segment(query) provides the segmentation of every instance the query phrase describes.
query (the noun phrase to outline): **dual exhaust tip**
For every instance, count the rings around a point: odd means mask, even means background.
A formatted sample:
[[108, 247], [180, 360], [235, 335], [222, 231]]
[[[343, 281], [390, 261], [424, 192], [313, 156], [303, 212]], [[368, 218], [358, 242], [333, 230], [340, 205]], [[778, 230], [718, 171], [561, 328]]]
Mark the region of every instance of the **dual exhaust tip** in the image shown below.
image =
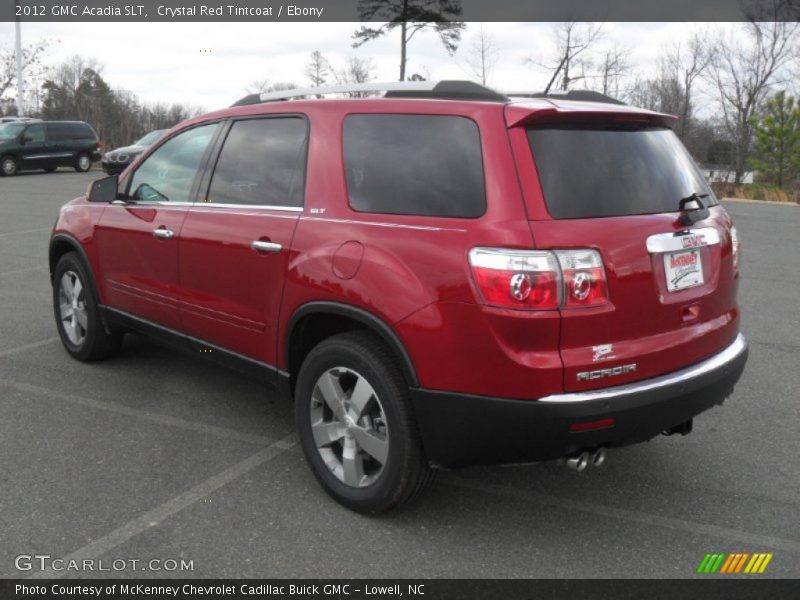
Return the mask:
[[574, 471], [581, 472], [590, 464], [596, 467], [600, 466], [605, 462], [607, 454], [605, 448], [598, 448], [590, 452], [586, 451], [576, 454], [565, 459], [566, 466]]

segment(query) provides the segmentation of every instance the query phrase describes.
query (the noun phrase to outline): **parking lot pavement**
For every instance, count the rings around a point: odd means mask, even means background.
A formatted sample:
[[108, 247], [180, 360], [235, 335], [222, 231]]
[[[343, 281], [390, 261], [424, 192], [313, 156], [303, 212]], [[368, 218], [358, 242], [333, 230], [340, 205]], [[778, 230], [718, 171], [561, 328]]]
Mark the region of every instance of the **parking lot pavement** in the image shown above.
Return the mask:
[[61, 203], [82, 192], [94, 175], [63, 172], [0, 178], [0, 578], [27, 575], [14, 568], [17, 554], [112, 560], [182, 559], [193, 562], [193, 572], [140, 571], [84, 572], [82, 576], [319, 577], [691, 577], [706, 552], [775, 552], [765, 577], [800, 577], [800, 427], [800, 309], [800, 272], [795, 268], [800, 212], [796, 207], [729, 204], [744, 244], [740, 293], [744, 331], [752, 345], [749, 365], [732, 399], [696, 420], [694, 433], [610, 452], [606, 466], [577, 474], [555, 464], [510, 468], [480, 468], [443, 473], [422, 500], [402, 511], [378, 518], [363, 518], [336, 505], [318, 486], [294, 443], [291, 407], [250, 380], [129, 336], [119, 357], [104, 363], [80, 364], [68, 358], [55, 337], [46, 260], [48, 235]]

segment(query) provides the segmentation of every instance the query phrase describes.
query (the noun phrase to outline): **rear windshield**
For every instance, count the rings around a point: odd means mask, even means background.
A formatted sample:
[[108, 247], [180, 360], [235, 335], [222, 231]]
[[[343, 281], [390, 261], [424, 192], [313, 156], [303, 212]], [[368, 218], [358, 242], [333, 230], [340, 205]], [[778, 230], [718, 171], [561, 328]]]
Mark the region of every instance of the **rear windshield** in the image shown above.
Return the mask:
[[528, 137], [534, 157], [548, 211], [552, 217], [559, 219], [602, 217], [674, 212], [678, 210], [680, 200], [694, 193], [709, 195], [705, 202], [716, 205], [716, 199], [691, 157], [672, 131], [664, 128], [624, 129], [557, 127], [528, 128]]

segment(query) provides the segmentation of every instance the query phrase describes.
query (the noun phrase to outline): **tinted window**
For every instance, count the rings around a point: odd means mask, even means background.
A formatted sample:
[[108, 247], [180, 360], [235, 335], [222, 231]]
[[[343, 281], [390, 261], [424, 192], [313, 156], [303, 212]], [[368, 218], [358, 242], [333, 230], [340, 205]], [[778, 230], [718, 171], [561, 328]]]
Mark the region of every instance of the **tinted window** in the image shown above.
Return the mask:
[[45, 141], [45, 130], [43, 125], [39, 124], [40, 125], [32, 125], [26, 128], [24, 135], [26, 143], [36, 143]]
[[130, 197], [135, 200], [154, 201], [191, 201], [191, 190], [200, 164], [207, 148], [220, 124], [215, 123], [193, 128], [177, 135], [167, 141], [153, 152], [139, 167], [133, 175], [129, 189]]
[[356, 210], [366, 212], [454, 217], [478, 217], [485, 212], [486, 205], [480, 139], [477, 125], [467, 118], [451, 116], [391, 115], [352, 115], [344, 121], [344, 158], [350, 205]]
[[299, 118], [270, 118], [236, 121], [227, 136], [215, 168], [207, 198], [208, 202], [257, 205], [302, 206], [305, 174], [307, 127], [306, 120]]
[[678, 211], [679, 200], [695, 192], [711, 194], [707, 200], [714, 202], [712, 192], [690, 156], [674, 133], [667, 129], [638, 129], [634, 130], [569, 128], [529, 128], [528, 135], [549, 213], [555, 218], [583, 218], [673, 212]]
[[95, 138], [95, 134], [89, 125], [84, 123], [57, 123], [47, 123], [48, 139], [54, 141], [76, 140], [81, 139], [86, 140]]
[[0, 139], [4, 139], [13, 138], [17, 136], [25, 127], [23, 124], [10, 122], [4, 125], [0, 126]]
[[152, 145], [156, 141], [168, 130], [154, 130], [136, 141], [133, 145], [146, 146]]

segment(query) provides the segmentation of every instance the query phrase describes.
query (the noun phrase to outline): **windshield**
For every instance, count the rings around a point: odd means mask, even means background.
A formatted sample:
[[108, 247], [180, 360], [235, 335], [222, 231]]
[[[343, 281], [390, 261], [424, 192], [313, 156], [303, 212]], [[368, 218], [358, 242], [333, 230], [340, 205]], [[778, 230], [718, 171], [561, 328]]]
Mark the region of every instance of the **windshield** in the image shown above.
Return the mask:
[[148, 146], [153, 144], [166, 130], [155, 130], [147, 134], [134, 143], [134, 145], [141, 146]]
[[663, 128], [622, 129], [618, 128], [533, 127], [528, 129], [528, 137], [534, 157], [548, 211], [552, 217], [559, 219], [584, 218], [677, 212], [680, 200], [692, 194], [709, 194], [708, 204], [717, 204], [713, 193], [684, 146], [671, 130]]
[[24, 128], [26, 124], [24, 123], [8, 123], [0, 126], [0, 138], [4, 139], [13, 138], [17, 136]]

